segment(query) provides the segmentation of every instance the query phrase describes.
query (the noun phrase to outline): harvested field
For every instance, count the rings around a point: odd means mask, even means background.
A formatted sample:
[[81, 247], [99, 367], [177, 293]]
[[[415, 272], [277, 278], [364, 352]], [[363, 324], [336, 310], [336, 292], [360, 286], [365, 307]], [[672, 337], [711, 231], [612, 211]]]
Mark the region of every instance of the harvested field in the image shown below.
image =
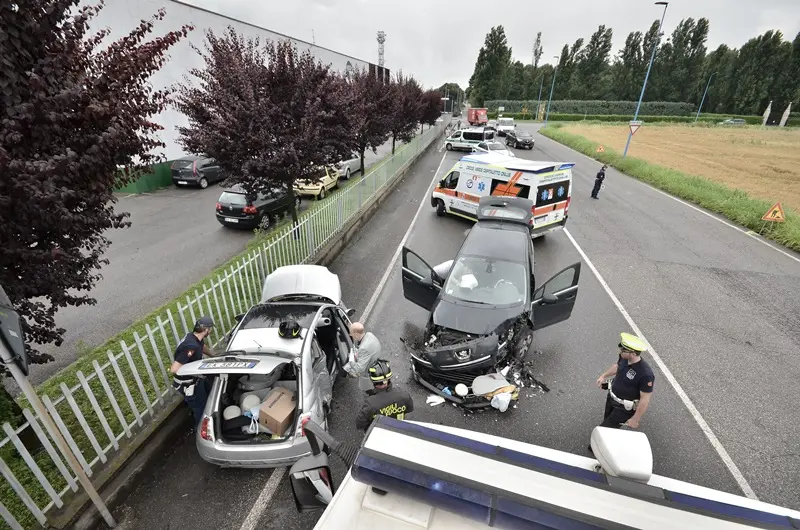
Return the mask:
[[[783, 205], [800, 212], [800, 129], [790, 128], [731, 127], [696, 127], [681, 125], [668, 126], [664, 125], [650, 126], [645, 125], [636, 132], [627, 155], [689, 174], [697, 175], [733, 188], [741, 189], [753, 197], [771, 201], [781, 201]], [[576, 124], [570, 123], [563, 126], [564, 131], [581, 136], [622, 153], [627, 139], [628, 125], [588, 124]]]

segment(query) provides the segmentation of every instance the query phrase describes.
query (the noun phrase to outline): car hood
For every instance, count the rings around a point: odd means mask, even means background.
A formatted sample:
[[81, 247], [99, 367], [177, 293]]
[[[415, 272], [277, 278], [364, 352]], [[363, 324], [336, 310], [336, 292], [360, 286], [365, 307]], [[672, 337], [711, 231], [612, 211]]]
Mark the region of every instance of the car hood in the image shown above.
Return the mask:
[[432, 324], [441, 327], [473, 335], [487, 335], [493, 332], [502, 324], [510, 319], [516, 318], [522, 311], [524, 304], [508, 307], [499, 308], [491, 305], [478, 305], [465, 302], [444, 300], [440, 298], [435, 305], [431, 313]]

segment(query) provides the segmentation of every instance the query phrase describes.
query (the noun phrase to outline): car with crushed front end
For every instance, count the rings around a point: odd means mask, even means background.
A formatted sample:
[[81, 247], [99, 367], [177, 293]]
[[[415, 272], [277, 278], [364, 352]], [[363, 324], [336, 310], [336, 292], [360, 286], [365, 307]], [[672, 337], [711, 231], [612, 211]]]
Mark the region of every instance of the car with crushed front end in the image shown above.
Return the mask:
[[[339, 278], [325, 267], [314, 265], [292, 265], [277, 268], [265, 281], [260, 301], [244, 314], [236, 316], [237, 324], [223, 340], [227, 345], [225, 353], [183, 365], [178, 376], [206, 377], [212, 381], [208, 401], [195, 437], [198, 453], [205, 461], [222, 467], [269, 468], [290, 465], [311, 452], [303, 427], [310, 420], [326, 428], [336, 379], [344, 374], [343, 367], [353, 346], [348, 330], [353, 312], [343, 305]], [[253, 410], [263, 415], [264, 405], [280, 404], [270, 421], [254, 416]], [[282, 324], [298, 323], [297, 334], [279, 333]]]
[[[523, 361], [533, 342], [533, 331], [570, 319], [577, 297], [581, 263], [574, 263], [540, 285], [536, 284], [534, 273], [534, 249], [530, 234], [533, 201], [514, 197], [489, 196], [479, 199], [478, 221], [469, 232], [455, 258], [432, 267], [421, 257], [405, 246], [402, 251], [402, 279], [404, 298], [431, 312], [421, 339], [404, 339], [410, 354], [414, 379], [429, 390], [450, 401], [469, 408], [489, 407], [489, 400], [471, 393], [471, 385], [476, 377], [496, 372]], [[464, 383], [470, 391], [463, 397], [452, 391], [458, 383]]]

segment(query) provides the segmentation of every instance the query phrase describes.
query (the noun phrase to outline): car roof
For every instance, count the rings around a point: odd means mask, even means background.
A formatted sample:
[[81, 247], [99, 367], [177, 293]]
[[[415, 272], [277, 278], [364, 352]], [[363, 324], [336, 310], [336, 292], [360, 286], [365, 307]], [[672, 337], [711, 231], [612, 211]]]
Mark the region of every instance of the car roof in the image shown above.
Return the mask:
[[187, 155], [177, 159], [177, 160], [184, 161], [195, 161], [203, 159], [206, 159], [210, 157], [208, 157], [197, 155]]
[[519, 224], [503, 223], [495, 221], [480, 221], [472, 228], [466, 238], [459, 252], [459, 256], [464, 255], [474, 255], [521, 263], [525, 263], [528, 256], [530, 232], [526, 227]]
[[261, 303], [294, 295], [303, 295], [322, 298], [337, 306], [341, 301], [341, 285], [337, 275], [329, 271], [326, 267], [317, 265], [291, 265], [280, 267], [266, 277], [262, 292]]

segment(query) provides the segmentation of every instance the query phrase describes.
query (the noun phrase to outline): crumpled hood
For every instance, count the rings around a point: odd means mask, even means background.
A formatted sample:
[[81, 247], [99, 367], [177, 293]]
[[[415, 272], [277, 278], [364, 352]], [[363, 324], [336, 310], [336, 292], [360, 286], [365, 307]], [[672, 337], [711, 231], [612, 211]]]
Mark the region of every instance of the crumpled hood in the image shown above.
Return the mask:
[[431, 313], [432, 323], [437, 326], [474, 335], [487, 335], [495, 331], [501, 324], [510, 319], [515, 319], [521, 312], [521, 305], [505, 308], [499, 308], [489, 305], [483, 306], [471, 304], [446, 301], [440, 298]]

